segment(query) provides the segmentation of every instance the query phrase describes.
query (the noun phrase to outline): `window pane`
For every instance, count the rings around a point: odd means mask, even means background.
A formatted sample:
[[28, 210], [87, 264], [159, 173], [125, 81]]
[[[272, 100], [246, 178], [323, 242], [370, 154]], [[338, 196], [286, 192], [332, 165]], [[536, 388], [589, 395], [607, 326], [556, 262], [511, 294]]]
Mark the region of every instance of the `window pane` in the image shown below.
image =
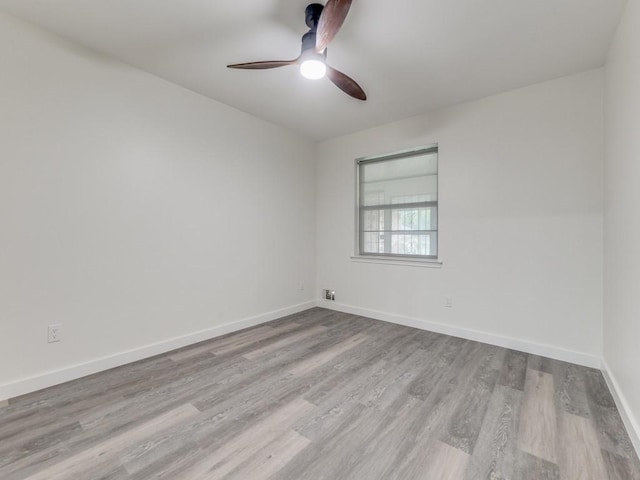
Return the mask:
[[415, 156], [371, 163], [360, 164], [360, 206], [367, 206], [393, 203], [393, 198], [404, 198], [409, 197], [418, 198], [422, 201], [437, 201], [437, 153], [431, 153]]
[[377, 210], [370, 210], [364, 211], [363, 226], [363, 231], [374, 231], [383, 229], [384, 225], [383, 211]]
[[361, 247], [363, 252], [368, 253], [384, 253], [384, 234], [380, 232], [364, 232], [362, 235], [362, 239], [363, 243]]
[[[395, 209], [391, 210], [391, 231], [407, 231], [418, 230], [422, 231], [431, 230], [437, 230], [437, 207], [422, 207], [418, 208], [413, 208]], [[381, 212], [377, 210], [376, 212]]]
[[413, 155], [403, 158], [399, 158], [371, 163], [360, 164], [364, 167], [360, 180], [365, 183], [402, 178], [415, 177], [438, 173], [437, 162], [437, 153], [433, 152], [419, 155]]
[[436, 232], [421, 234], [405, 234], [391, 233], [391, 250], [387, 253], [401, 255], [424, 256], [437, 256], [437, 241]]
[[421, 177], [394, 179], [396, 180], [383, 180], [372, 183], [360, 183], [361, 205], [366, 206], [387, 204], [394, 203], [401, 203], [400, 198], [420, 198], [420, 201], [437, 201], [437, 175], [430, 175]]

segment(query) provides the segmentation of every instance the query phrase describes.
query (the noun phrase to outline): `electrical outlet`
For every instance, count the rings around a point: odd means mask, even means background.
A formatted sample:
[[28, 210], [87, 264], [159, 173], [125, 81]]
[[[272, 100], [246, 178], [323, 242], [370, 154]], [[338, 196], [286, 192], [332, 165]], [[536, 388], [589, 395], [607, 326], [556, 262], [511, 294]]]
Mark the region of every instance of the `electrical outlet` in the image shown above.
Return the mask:
[[335, 291], [328, 289], [324, 289], [326, 290], [323, 290], [324, 295], [324, 299], [334, 301], [335, 299]]
[[49, 325], [48, 328], [48, 343], [53, 343], [62, 341], [61, 340], [61, 325], [57, 324], [53, 324], [55, 325]]
[[454, 301], [453, 296], [449, 295], [447, 296], [445, 296], [444, 302], [444, 306], [447, 308], [453, 308], [453, 303]]

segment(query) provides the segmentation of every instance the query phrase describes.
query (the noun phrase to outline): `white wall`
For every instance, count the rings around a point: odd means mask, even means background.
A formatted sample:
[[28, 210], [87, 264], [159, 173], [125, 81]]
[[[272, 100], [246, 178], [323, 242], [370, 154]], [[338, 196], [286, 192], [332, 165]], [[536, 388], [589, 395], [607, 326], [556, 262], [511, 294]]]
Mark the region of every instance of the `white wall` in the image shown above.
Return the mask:
[[[584, 363], [598, 364], [602, 346], [602, 253], [603, 71], [594, 70], [428, 114], [325, 142], [318, 146], [317, 288], [335, 288], [337, 302], [326, 306], [417, 324], [424, 320], [426, 328], [437, 328], [524, 349], [534, 346], [535, 351]], [[438, 269], [352, 262], [354, 250], [354, 159], [437, 143], [440, 150], [440, 255], [444, 265]], [[443, 308], [444, 295], [454, 295], [454, 309]]]
[[640, 339], [640, 91], [640, 1], [630, 0], [609, 53], [606, 70], [606, 149], [605, 172], [605, 240], [604, 357], [617, 388], [635, 434], [636, 447], [640, 451]]
[[[282, 129], [31, 27], [0, 13], [0, 399], [44, 384], [40, 382], [21, 384], [24, 379], [243, 319], [298, 305], [313, 299], [315, 248], [315, 195], [313, 145]], [[47, 324], [62, 323], [63, 342], [47, 345]]]

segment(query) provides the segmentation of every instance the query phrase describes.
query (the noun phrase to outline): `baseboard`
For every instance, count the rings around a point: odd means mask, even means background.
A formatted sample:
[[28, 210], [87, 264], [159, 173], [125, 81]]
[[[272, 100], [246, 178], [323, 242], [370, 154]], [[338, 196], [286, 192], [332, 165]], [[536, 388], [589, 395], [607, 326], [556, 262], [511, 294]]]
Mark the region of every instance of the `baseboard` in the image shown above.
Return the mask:
[[63, 383], [160, 354], [223, 335], [271, 321], [288, 315], [295, 314], [316, 306], [315, 300], [304, 303], [227, 323], [189, 334], [100, 358], [60, 369], [49, 371], [39, 375], [0, 385], [0, 404], [5, 400]]
[[378, 311], [321, 299], [316, 302], [317, 306], [338, 311], [367, 317], [392, 323], [476, 341], [555, 359], [593, 368], [601, 369], [602, 359], [597, 356], [519, 339], [431, 321], [403, 316], [386, 312]]
[[606, 382], [614, 398], [618, 410], [622, 418], [624, 424], [631, 439], [637, 455], [640, 457], [640, 424], [633, 414], [629, 404], [615, 376], [604, 359], [602, 362], [602, 371]]

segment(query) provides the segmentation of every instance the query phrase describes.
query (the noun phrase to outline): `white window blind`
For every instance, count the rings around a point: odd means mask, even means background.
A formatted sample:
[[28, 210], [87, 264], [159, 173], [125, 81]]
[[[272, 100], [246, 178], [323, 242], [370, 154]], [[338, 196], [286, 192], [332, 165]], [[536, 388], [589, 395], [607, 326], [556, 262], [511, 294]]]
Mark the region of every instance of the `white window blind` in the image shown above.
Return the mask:
[[360, 255], [397, 256], [420, 257], [436, 260], [438, 253], [438, 150], [436, 146], [420, 150], [379, 157], [357, 160], [358, 186], [358, 246]]

